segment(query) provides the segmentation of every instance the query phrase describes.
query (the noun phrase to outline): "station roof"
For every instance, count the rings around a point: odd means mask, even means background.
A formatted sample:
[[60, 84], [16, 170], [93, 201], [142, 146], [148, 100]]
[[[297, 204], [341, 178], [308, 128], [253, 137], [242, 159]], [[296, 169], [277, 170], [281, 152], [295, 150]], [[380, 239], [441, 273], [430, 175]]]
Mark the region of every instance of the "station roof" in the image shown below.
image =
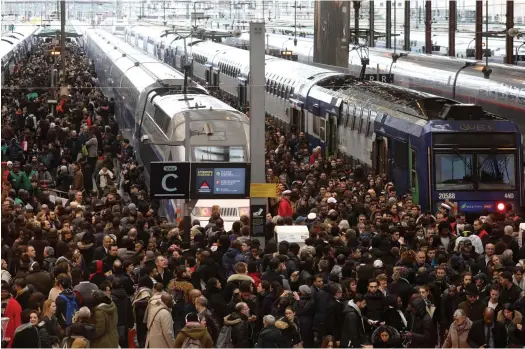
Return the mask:
[[[38, 37], [49, 37], [56, 36], [61, 34], [61, 30], [60, 28], [52, 27], [45, 27], [37, 34], [35, 35]], [[82, 36], [82, 35], [78, 33], [76, 29], [70, 26], [66, 26], [65, 29], [65, 33], [66, 37], [77, 37]]]

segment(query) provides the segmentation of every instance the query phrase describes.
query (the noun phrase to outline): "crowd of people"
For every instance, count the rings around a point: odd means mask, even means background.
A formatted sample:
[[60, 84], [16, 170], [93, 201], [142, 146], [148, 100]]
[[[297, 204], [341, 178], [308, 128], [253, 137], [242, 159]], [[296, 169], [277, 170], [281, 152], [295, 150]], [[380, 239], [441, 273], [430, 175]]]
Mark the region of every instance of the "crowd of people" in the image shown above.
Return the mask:
[[[423, 212], [412, 194], [400, 194], [384, 174], [373, 175], [335, 155], [326, 158], [319, 147], [312, 149], [302, 131], [280, 129], [268, 118], [266, 128], [266, 181], [279, 185], [280, 198], [269, 200], [265, 237], [251, 238], [249, 217], [243, 216], [226, 232], [220, 207], [213, 207], [209, 222], [192, 222], [190, 243], [181, 238], [185, 227], [158, 215], [158, 203], [150, 199], [142, 174], [143, 167], [134, 160], [134, 148], [120, 135], [113, 101], [102, 94], [92, 65], [77, 46], [71, 46], [65, 73], [67, 89], [51, 112], [47, 100], [57, 98], [55, 89], [49, 89], [50, 70], [61, 68], [41, 45], [17, 67], [2, 90], [2, 323], [3, 344], [11, 348], [240, 348], [255, 347], [266, 348], [359, 348], [370, 346], [381, 348], [471, 348], [522, 347], [525, 343], [524, 246], [518, 228], [523, 219], [510, 210], [504, 215], [485, 214], [471, 221], [454, 203], [445, 201], [437, 212]], [[306, 226], [310, 236], [301, 244], [277, 240], [275, 226]]]

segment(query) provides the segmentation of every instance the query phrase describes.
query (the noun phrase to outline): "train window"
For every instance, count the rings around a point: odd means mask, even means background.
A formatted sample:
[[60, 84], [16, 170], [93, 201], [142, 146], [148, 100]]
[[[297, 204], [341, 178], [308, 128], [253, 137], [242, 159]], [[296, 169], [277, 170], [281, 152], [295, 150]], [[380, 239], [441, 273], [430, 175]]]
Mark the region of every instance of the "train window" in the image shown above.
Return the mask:
[[435, 155], [434, 167], [435, 169], [435, 182], [436, 190], [470, 190], [474, 189], [474, 183], [472, 174], [473, 154], [453, 153], [439, 153]]
[[318, 136], [319, 138], [320, 132], [320, 128], [321, 124], [320, 117], [314, 115], [313, 118], [313, 132], [314, 136]]
[[519, 91], [515, 86], [510, 86], [508, 90], [507, 96], [507, 100], [512, 103], [516, 103]]
[[516, 169], [515, 167], [516, 161], [514, 153], [497, 153], [499, 154], [491, 153], [486, 153], [484, 154], [477, 154], [477, 178], [479, 178], [479, 182], [478, 189], [483, 190], [516, 190]]
[[375, 119], [377, 115], [377, 112], [375, 111], [370, 111], [370, 117], [367, 129], [366, 131], [366, 135], [367, 137], [371, 137], [372, 136]]
[[295, 97], [294, 92], [294, 87], [291, 87], [290, 91], [290, 95], [294, 95]]
[[154, 119], [157, 124], [162, 131], [166, 134], [167, 134], [168, 129], [170, 122], [170, 118], [162, 109], [158, 108], [155, 109], [155, 114]]
[[352, 124], [352, 130], [359, 130], [359, 120], [361, 119], [361, 115], [362, 111], [361, 107], [356, 105], [355, 109], [354, 110]]
[[370, 111], [367, 109], [363, 108], [362, 115], [362, 117], [360, 121], [360, 125], [358, 130], [360, 134], [361, 133], [366, 135], [366, 131], [368, 126], [369, 119], [369, 115]]

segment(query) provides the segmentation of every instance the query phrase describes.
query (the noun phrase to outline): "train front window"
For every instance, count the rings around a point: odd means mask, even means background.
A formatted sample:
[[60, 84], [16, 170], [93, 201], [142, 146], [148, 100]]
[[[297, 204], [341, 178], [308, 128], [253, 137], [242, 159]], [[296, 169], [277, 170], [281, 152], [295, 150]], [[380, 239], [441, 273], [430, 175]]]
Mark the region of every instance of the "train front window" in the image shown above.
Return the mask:
[[435, 176], [436, 190], [469, 190], [474, 189], [474, 182], [472, 177], [473, 171], [472, 172], [473, 154], [449, 153], [435, 154]]
[[196, 146], [192, 148], [195, 161], [200, 162], [246, 162], [245, 151], [244, 147], [240, 146]]
[[483, 190], [515, 190], [516, 186], [515, 155], [510, 153], [494, 153], [490, 154], [487, 153], [483, 154], [477, 154], [477, 174], [479, 181], [478, 189]]

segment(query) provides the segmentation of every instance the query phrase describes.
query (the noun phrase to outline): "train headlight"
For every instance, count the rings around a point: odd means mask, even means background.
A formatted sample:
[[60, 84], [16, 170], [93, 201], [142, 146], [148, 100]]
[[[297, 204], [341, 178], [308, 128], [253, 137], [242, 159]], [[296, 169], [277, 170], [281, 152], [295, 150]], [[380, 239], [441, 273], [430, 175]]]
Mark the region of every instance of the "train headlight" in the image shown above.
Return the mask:
[[504, 212], [506, 209], [506, 205], [504, 203], [500, 202], [496, 204], [496, 208], [498, 212]]

